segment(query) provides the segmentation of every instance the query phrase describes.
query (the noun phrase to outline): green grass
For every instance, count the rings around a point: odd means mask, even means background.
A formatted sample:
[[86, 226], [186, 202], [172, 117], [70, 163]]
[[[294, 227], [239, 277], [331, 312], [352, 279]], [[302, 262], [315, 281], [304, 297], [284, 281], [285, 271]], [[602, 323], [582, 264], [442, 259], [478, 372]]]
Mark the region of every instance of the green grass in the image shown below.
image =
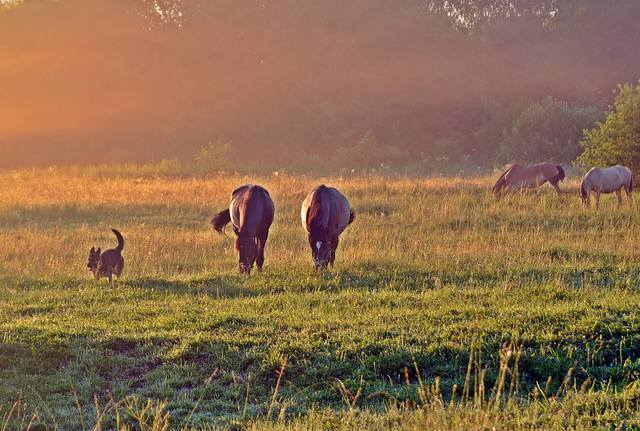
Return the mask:
[[[614, 209], [613, 198], [604, 199], [600, 211], [581, 209], [574, 181], [564, 186], [569, 192], [558, 197], [548, 190], [506, 197], [498, 202], [488, 192], [491, 179], [351, 178], [319, 179], [278, 175], [253, 179], [229, 176], [202, 178], [96, 174], [90, 170], [14, 171], [0, 176], [0, 428], [23, 429], [30, 422], [46, 429], [74, 429], [143, 427], [142, 413], [171, 427], [263, 429], [613, 429], [618, 426], [640, 427], [640, 303], [637, 237], [640, 232], [640, 218], [635, 208]], [[265, 272], [247, 277], [237, 275], [232, 240], [212, 233], [207, 218], [226, 206], [231, 189], [250, 180], [267, 186], [277, 206], [276, 220], [267, 246]], [[322, 276], [313, 273], [306, 239], [299, 221], [299, 206], [306, 193], [320, 181], [335, 185], [349, 197], [358, 215], [341, 239], [335, 268]], [[115, 244], [109, 227], [118, 227], [126, 237], [124, 278], [113, 285], [91, 279], [84, 269], [90, 246]], [[281, 384], [275, 385], [282, 366]]]

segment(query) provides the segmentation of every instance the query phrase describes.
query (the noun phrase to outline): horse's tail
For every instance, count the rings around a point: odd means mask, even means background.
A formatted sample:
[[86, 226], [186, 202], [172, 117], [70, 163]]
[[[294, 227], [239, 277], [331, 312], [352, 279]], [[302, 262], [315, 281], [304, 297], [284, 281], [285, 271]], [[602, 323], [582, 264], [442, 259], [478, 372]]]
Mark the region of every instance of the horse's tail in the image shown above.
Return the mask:
[[562, 181], [565, 179], [565, 172], [561, 165], [556, 165], [558, 172], [551, 180], [550, 182], [553, 183], [557, 184], [557, 182]]
[[230, 210], [226, 209], [214, 215], [212, 219], [211, 218], [211, 223], [213, 227], [217, 232], [222, 233], [225, 226], [231, 221]]
[[114, 228], [112, 228], [112, 232], [113, 232], [117, 239], [118, 244], [116, 248], [115, 249], [120, 252], [123, 250], [124, 246], [124, 240], [120, 232]]
[[506, 183], [506, 178], [505, 180], [506, 175], [513, 167], [513, 165], [507, 169], [503, 172], [496, 182], [492, 189], [492, 194], [497, 195], [505, 185]]
[[353, 209], [350, 210], [350, 215], [348, 224], [352, 224], [356, 217], [356, 215]]

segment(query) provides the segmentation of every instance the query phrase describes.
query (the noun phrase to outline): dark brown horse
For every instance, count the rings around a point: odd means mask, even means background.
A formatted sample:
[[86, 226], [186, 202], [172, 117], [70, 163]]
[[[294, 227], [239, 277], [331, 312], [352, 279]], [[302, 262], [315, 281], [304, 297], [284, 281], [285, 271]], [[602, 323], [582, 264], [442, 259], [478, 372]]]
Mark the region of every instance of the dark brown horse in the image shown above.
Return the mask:
[[335, 253], [338, 246], [339, 236], [355, 218], [355, 214], [344, 195], [334, 188], [321, 185], [311, 192], [302, 203], [301, 214], [302, 223], [308, 235], [309, 244], [311, 248], [314, 266], [316, 270], [326, 268], [329, 264], [333, 265], [335, 258]]
[[236, 236], [235, 249], [239, 254], [239, 272], [249, 274], [255, 262], [259, 271], [261, 271], [264, 263], [264, 250], [268, 235], [275, 213], [275, 208], [268, 192], [260, 186], [248, 184], [240, 187], [232, 192], [229, 208], [216, 214], [211, 220], [214, 230], [222, 233], [225, 225], [231, 222]]

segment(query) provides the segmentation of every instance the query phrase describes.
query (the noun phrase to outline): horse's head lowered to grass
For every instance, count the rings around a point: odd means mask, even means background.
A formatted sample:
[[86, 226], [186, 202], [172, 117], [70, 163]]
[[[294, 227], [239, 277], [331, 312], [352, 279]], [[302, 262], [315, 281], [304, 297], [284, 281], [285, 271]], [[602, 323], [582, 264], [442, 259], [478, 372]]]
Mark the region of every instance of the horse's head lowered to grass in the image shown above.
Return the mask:
[[348, 200], [337, 189], [320, 185], [307, 196], [303, 202], [301, 210], [301, 218], [303, 226], [307, 232], [309, 244], [311, 248], [314, 267], [315, 270], [324, 269], [329, 265], [333, 265], [339, 241], [339, 236], [355, 218], [355, 213], [350, 207]]
[[268, 192], [263, 188], [259, 186], [247, 184], [235, 189], [232, 193], [231, 200], [228, 208], [214, 215], [211, 222], [215, 230], [222, 233], [226, 224], [232, 221], [234, 233], [236, 234], [235, 249], [239, 256], [238, 266], [240, 273], [249, 274], [255, 263], [260, 272], [264, 263], [264, 249], [268, 236], [269, 229], [273, 221], [275, 211], [275, 207]]

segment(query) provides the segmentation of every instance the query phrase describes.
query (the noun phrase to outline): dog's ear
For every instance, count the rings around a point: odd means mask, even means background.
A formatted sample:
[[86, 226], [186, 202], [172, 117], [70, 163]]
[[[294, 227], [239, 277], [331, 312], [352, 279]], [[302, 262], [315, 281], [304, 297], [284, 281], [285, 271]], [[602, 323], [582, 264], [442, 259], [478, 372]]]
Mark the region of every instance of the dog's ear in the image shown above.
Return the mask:
[[99, 246], [97, 250], [96, 249], [97, 254], [100, 254], [101, 253], [101, 249]]
[[92, 247], [90, 251], [90, 253], [94, 253], [95, 251], [95, 247]]

